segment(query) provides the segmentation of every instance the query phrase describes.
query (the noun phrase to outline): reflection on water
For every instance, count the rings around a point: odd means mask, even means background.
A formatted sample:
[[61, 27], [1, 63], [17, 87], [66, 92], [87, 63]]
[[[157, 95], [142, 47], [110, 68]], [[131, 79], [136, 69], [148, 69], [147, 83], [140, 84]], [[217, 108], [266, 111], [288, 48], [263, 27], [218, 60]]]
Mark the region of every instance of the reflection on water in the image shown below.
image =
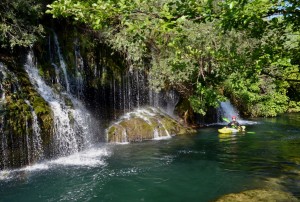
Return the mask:
[[0, 172], [0, 199], [4, 201], [147, 201], [210, 201], [229, 193], [235, 193], [247, 190], [265, 188], [290, 192], [300, 199], [300, 115], [290, 114], [278, 118], [252, 120], [260, 124], [247, 125], [246, 133], [226, 134], [218, 134], [217, 129], [221, 126], [212, 126], [199, 130], [198, 134], [190, 136], [177, 136], [170, 139], [158, 141], [148, 141], [134, 144], [116, 145], [101, 145], [96, 148], [66, 157], [38, 164], [17, 170]]

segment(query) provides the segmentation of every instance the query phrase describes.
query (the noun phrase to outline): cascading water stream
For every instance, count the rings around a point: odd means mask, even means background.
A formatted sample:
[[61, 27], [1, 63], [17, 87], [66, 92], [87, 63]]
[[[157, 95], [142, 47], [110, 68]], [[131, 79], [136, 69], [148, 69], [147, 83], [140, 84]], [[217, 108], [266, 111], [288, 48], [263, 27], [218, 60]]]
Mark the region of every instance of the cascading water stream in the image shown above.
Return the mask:
[[7, 77], [4, 67], [2, 63], [0, 63], [0, 78], [1, 76], [0, 81], [1, 81], [0, 84], [0, 111], [2, 110], [3, 106], [5, 103], [5, 97], [6, 97], [4, 88], [3, 83], [4, 79]]
[[239, 118], [240, 120], [239, 113], [230, 102], [231, 101], [227, 101], [225, 102], [221, 102], [220, 105], [220, 110], [219, 110], [222, 117], [228, 118], [229, 120], [232, 116], [236, 116], [238, 120]]
[[[30, 107], [31, 111], [32, 118], [32, 122], [31, 126], [32, 130], [32, 134], [30, 140], [28, 140], [29, 138], [28, 139], [29, 134], [27, 134], [27, 146], [31, 148], [30, 144], [31, 144], [32, 141], [32, 149], [34, 157], [34, 159], [39, 160], [43, 159], [44, 155], [44, 151], [43, 151], [41, 135], [41, 130], [38, 123], [38, 119], [36, 114], [33, 108], [28, 100], [25, 100], [26, 104]], [[25, 123], [28, 124], [28, 122]], [[26, 131], [28, 132], [27, 129]]]
[[4, 89], [2, 84], [0, 84], [0, 94], [1, 92], [0, 97], [1, 95], [0, 101], [0, 105], [2, 105], [5, 101], [5, 94]]
[[3, 130], [4, 118], [5, 117], [0, 116], [0, 135], [1, 141], [0, 139], [0, 144], [1, 152], [0, 150], [1, 157], [0, 166], [1, 164], [3, 168], [6, 169], [8, 164], [8, 144], [6, 136]]
[[79, 46], [77, 41], [76, 39], [75, 48], [75, 65], [76, 89], [76, 96], [79, 98], [83, 96], [83, 78], [81, 73], [84, 67], [83, 59], [81, 55]]
[[[28, 120], [26, 118], [25, 125], [26, 125], [25, 128], [26, 128], [25, 131], [25, 136], [26, 150], [25, 150], [27, 154], [27, 160], [28, 164], [31, 164], [32, 162], [32, 155], [31, 157], [32, 151], [31, 142], [31, 138], [29, 137], [30, 135], [28, 124]], [[25, 152], [22, 152], [22, 154], [23, 156]], [[20, 145], [22, 145], [22, 142], [20, 142]], [[24, 149], [21, 150], [24, 151]]]
[[60, 66], [63, 72], [65, 81], [66, 89], [67, 92], [70, 92], [70, 86], [68, 78], [67, 70], [66, 69], [66, 65], [62, 55], [61, 52], [59, 44], [57, 35], [54, 33], [53, 32], [54, 36], [54, 41], [56, 49], [57, 54], [59, 59]]
[[[34, 64], [33, 59], [33, 54], [31, 51], [28, 55], [26, 64], [25, 65], [25, 69], [29, 76], [31, 82], [39, 93], [51, 107], [53, 113], [54, 131], [54, 143], [55, 147], [53, 152], [59, 154], [57, 155], [65, 156], [79, 151], [88, 145], [90, 145], [90, 135], [87, 135], [89, 126], [87, 115], [83, 110], [79, 109], [81, 103], [67, 93], [62, 94], [58, 94], [53, 91], [52, 88], [47, 85], [38, 73], [38, 70]], [[65, 99], [70, 99], [74, 105], [73, 107], [66, 104]]]
[[230, 102], [231, 101], [227, 101], [225, 102], [221, 102], [218, 111], [218, 120], [219, 120], [221, 124], [227, 123], [222, 120], [222, 118], [226, 118], [230, 120], [232, 116], [236, 116], [237, 118], [237, 120], [240, 124], [247, 125], [257, 124], [257, 122], [250, 121], [248, 120], [244, 120], [239, 116], [239, 112], [238, 111]]
[[[7, 163], [7, 148], [8, 148], [7, 144], [7, 140], [4, 133], [3, 129], [4, 125], [4, 117], [0, 114], [0, 147], [1, 151], [0, 150], [1, 158], [0, 164], [5, 168]], [[0, 113], [3, 109], [3, 105], [5, 104], [5, 92], [1, 81], [0, 86], [0, 97], [1, 95], [0, 102]], [[0, 63], [0, 70], [2, 75], [1, 76], [3, 75], [4, 79], [6, 77], [5, 72], [4, 72], [2, 63]]]

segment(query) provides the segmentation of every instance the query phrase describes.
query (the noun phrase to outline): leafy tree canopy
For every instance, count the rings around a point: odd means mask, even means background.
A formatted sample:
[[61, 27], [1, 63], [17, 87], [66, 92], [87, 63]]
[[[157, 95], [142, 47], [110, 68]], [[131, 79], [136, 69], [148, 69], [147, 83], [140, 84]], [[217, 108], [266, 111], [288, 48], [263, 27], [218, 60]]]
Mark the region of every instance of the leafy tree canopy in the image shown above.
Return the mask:
[[[245, 114], [256, 116], [273, 116], [286, 110], [289, 99], [287, 95], [289, 89], [296, 86], [300, 79], [299, 72], [299, 4], [297, 0], [283, 1], [251, 0], [193, 0], [189, 1], [179, 0], [87, 0], [58, 0], [49, 5], [49, 11], [55, 18], [60, 16], [72, 18], [76, 21], [83, 22], [102, 33], [104, 39], [117, 51], [121, 52], [126, 56], [128, 63], [131, 68], [145, 67], [145, 61], [149, 61], [149, 71], [152, 87], [158, 90], [164, 88], [175, 88], [183, 97], [187, 98], [195, 111], [204, 115], [208, 107], [216, 107], [225, 95], [235, 101], [237, 105], [244, 109]], [[281, 107], [276, 104], [280, 99]]]
[[37, 39], [37, 38], [41, 36], [43, 32], [43, 26], [36, 21], [43, 15], [41, 3], [39, 1], [29, 0], [13, 0], [15, 1], [7, 0], [1, 0], [0, 5], [0, 44], [2, 48], [13, 48], [16, 46], [27, 47], [33, 44]]

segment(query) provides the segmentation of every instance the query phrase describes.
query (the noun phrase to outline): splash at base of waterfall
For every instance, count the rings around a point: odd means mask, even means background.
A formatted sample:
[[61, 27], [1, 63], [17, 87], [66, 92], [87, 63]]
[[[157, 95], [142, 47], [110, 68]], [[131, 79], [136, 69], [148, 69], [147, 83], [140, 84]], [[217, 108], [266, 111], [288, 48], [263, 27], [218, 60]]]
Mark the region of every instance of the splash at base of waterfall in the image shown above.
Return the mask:
[[[238, 111], [230, 102], [231, 101], [227, 101], [225, 102], [221, 102], [218, 111], [218, 118], [219, 122], [217, 123], [216, 124], [219, 125], [224, 125], [229, 124], [223, 120], [223, 118], [227, 118], [230, 121], [232, 116], [236, 116], [238, 122], [242, 125], [251, 125], [256, 124], [258, 123], [253, 121], [247, 120], [245, 120], [241, 118]], [[216, 125], [214, 124], [212, 124], [212, 125]]]
[[18, 169], [8, 170], [4, 170], [0, 171], [0, 181], [5, 181], [16, 178], [22, 178], [26, 176], [26, 174], [28, 174], [32, 172], [36, 172], [44, 170], [55, 169], [55, 168], [60, 166], [65, 167], [65, 166], [88, 167], [94, 167], [105, 166], [106, 164], [105, 159], [110, 156], [111, 156], [111, 152], [109, 148], [107, 146], [99, 145], [97, 146], [99, 147], [94, 147], [65, 157], [61, 157], [53, 160], [45, 161], [31, 165]]

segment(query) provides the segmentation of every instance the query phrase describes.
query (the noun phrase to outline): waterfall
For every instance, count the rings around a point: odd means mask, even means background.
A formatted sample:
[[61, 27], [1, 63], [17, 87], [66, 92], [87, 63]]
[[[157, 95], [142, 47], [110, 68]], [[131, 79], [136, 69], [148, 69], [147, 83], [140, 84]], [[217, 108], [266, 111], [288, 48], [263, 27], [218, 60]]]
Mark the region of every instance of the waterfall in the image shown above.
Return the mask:
[[120, 80], [113, 78], [111, 79], [110, 88], [110, 94], [109, 98], [113, 102], [112, 107], [114, 109], [113, 118], [116, 118], [116, 111], [122, 111], [123, 114], [125, 114], [136, 109], [142, 108], [146, 106], [151, 106], [160, 109], [169, 115], [174, 117], [173, 113], [176, 105], [179, 101], [179, 97], [174, 90], [171, 90], [163, 92], [156, 92], [149, 87], [149, 79], [147, 75], [144, 71], [140, 70], [133, 70], [128, 71], [122, 75], [121, 74]]
[[2, 84], [0, 84], [0, 97], [1, 95], [0, 101], [0, 105], [2, 105], [5, 101], [5, 94], [4, 89]]
[[[47, 85], [38, 73], [38, 70], [36, 66], [33, 61], [33, 54], [31, 51], [28, 55], [26, 64], [24, 65], [25, 69], [29, 76], [30, 81], [39, 93], [49, 105], [51, 108], [53, 113], [54, 129], [54, 135], [53, 139], [54, 145], [54, 153], [64, 156], [77, 152], [91, 144], [91, 132], [87, 130], [89, 130], [89, 115], [78, 100], [68, 93], [68, 87], [66, 92], [59, 94], [53, 91], [52, 88]], [[66, 100], [70, 100], [74, 106], [69, 106], [66, 102]], [[66, 79], [67, 86], [69, 86], [68, 80]], [[67, 78], [66, 74], [65, 78]]]
[[83, 58], [82, 57], [80, 52], [80, 48], [78, 44], [78, 40], [76, 40], [75, 43], [75, 70], [76, 88], [76, 96], [79, 98], [83, 96], [83, 92], [84, 88], [83, 83], [83, 78], [81, 73], [84, 68]]
[[128, 142], [127, 136], [127, 132], [125, 128], [123, 126], [122, 129], [122, 142], [123, 144], [127, 144]]
[[0, 157], [1, 155], [0, 162], [0, 168], [6, 169], [9, 165], [9, 149], [7, 137], [7, 134], [4, 133], [4, 129], [5, 119], [3, 113], [5, 102], [5, 93], [4, 82], [7, 77], [7, 71], [4, 65], [0, 62], [0, 97], [1, 95], [0, 102]]
[[5, 90], [3, 85], [4, 83], [4, 79], [7, 77], [6, 72], [2, 63], [0, 63], [0, 82], [1, 80], [0, 85], [0, 114], [3, 108], [4, 103], [5, 105], [5, 99], [6, 95], [5, 94]]
[[[29, 148], [33, 151], [34, 159], [37, 160], [41, 160], [44, 156], [44, 151], [42, 147], [41, 130], [38, 123], [38, 119], [36, 114], [33, 108], [28, 100], [25, 100], [26, 104], [30, 107], [32, 118], [32, 122], [31, 126], [32, 130], [32, 133], [30, 141], [28, 139], [29, 134], [25, 134], [27, 135], [27, 147]], [[28, 123], [26, 120], [26, 127]], [[31, 148], [31, 142], [32, 143], [32, 150]], [[28, 132], [27, 129], [26, 131]]]
[[[22, 156], [23, 154], [24, 156], [25, 150], [27, 154], [26, 158], [29, 165], [30, 164], [32, 163], [32, 159], [31, 155], [32, 153], [31, 142], [31, 138], [29, 137], [30, 135], [28, 124], [28, 120], [26, 118], [25, 123], [25, 136], [26, 150], [22, 149], [22, 148], [19, 150], [24, 151], [24, 152], [21, 152]], [[22, 143], [20, 140], [20, 145], [22, 145]]]
[[5, 135], [3, 130], [4, 122], [4, 117], [2, 116], [0, 116], [0, 147], [1, 160], [0, 161], [0, 168], [1, 166], [5, 169], [7, 168], [8, 164], [8, 144], [6, 135]]
[[231, 101], [227, 101], [225, 102], [221, 102], [218, 111], [218, 120], [220, 120], [223, 125], [224, 123], [224, 121], [220, 119], [224, 118], [228, 118], [230, 121], [232, 116], [236, 116], [239, 123], [243, 125], [249, 125], [258, 124], [258, 122], [249, 120], [243, 120], [240, 116], [238, 110], [229, 102]]
[[63, 56], [62, 56], [59, 44], [57, 35], [54, 33], [53, 32], [54, 36], [54, 41], [56, 49], [56, 52], [58, 56], [60, 66], [63, 72], [66, 88], [66, 91], [69, 92], [70, 92], [70, 86], [68, 78], [67, 69], [66, 71], [66, 66]]
[[236, 116], [238, 121], [242, 119], [240, 118], [238, 110], [229, 102], [231, 101], [225, 101], [227, 102], [222, 102], [221, 101], [220, 106], [218, 110], [218, 119], [219, 121], [223, 122], [222, 118], [226, 118], [230, 120], [232, 116]]
[[149, 92], [150, 105], [153, 107], [158, 108], [162, 110], [170, 116], [175, 118], [174, 116], [174, 112], [176, 105], [177, 104], [179, 100], [179, 96], [178, 95], [174, 90], [170, 90], [166, 92], [155, 92], [155, 91], [150, 89]]

